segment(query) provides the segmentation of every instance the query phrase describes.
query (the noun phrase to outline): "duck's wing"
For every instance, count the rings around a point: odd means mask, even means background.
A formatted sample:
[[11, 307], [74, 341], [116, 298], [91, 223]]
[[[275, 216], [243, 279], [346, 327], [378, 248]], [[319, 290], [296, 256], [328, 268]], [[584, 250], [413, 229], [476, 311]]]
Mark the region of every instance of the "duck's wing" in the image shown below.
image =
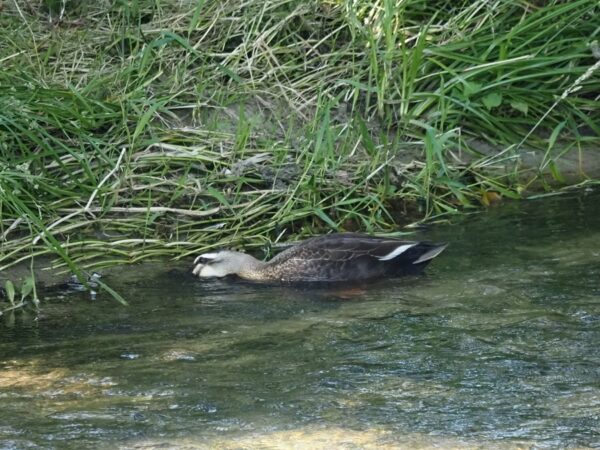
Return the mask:
[[409, 249], [419, 244], [419, 242], [390, 238], [376, 237], [352, 233], [341, 233], [327, 235], [307, 240], [287, 249], [276, 256], [269, 262], [274, 263], [279, 263], [291, 258], [298, 259], [324, 260], [329, 261], [334, 260], [338, 261], [349, 260], [363, 256], [371, 257], [383, 261], [393, 259]]

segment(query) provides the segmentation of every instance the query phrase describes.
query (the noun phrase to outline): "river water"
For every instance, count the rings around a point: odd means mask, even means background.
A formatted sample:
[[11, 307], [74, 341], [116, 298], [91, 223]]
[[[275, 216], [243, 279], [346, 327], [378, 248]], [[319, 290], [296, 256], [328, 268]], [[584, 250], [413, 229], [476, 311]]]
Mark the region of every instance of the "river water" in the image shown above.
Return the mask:
[[417, 237], [451, 243], [447, 250], [431, 264], [424, 276], [378, 282], [367, 290], [335, 291], [260, 286], [222, 280], [202, 281], [170, 263], [128, 268], [121, 278], [113, 274], [104, 279], [128, 298], [131, 306], [123, 307], [101, 295], [92, 302], [87, 294], [48, 294], [38, 314], [16, 314], [13, 323], [0, 324], [0, 448], [144, 448], [192, 449], [197, 448], [527, 448], [600, 447], [600, 194], [587, 192], [505, 205], [421, 232]]

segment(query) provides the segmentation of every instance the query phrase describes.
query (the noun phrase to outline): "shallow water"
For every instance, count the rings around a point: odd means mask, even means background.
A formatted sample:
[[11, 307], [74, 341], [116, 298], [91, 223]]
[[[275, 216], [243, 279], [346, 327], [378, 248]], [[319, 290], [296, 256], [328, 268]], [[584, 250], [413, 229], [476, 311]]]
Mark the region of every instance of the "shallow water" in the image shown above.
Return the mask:
[[418, 237], [452, 244], [422, 276], [377, 283], [367, 291], [337, 292], [260, 286], [228, 281], [199, 281], [182, 272], [133, 267], [122, 281], [113, 276], [106, 279], [130, 300], [130, 307], [122, 307], [103, 297], [91, 302], [84, 293], [47, 298], [38, 316], [17, 314], [14, 324], [0, 326], [0, 448], [322, 448], [517, 448], [600, 447], [600, 194], [584, 193], [505, 205], [481, 214], [467, 217], [455, 225], [429, 228]]

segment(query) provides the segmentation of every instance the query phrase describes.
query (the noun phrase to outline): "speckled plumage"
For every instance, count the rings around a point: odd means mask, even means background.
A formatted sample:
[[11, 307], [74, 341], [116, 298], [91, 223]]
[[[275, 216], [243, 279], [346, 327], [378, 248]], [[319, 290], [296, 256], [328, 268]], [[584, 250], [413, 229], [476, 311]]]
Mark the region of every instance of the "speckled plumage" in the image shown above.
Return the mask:
[[352, 233], [326, 235], [304, 241], [282, 252], [267, 262], [261, 262], [248, 255], [237, 252], [223, 251], [199, 256], [196, 262], [201, 261], [194, 267], [194, 273], [202, 277], [222, 276], [234, 274], [244, 279], [270, 282], [331, 282], [360, 281], [418, 273], [426, 266], [428, 262], [444, 250], [445, 245], [378, 237]]

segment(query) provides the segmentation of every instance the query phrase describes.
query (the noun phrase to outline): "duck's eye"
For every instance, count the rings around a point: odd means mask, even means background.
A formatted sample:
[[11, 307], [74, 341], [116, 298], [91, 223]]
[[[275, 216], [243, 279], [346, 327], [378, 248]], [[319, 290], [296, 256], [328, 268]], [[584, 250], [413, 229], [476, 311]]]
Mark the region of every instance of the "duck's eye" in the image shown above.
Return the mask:
[[204, 257], [200, 256], [198, 257], [197, 257], [195, 262], [201, 264], [206, 264], [214, 260]]

